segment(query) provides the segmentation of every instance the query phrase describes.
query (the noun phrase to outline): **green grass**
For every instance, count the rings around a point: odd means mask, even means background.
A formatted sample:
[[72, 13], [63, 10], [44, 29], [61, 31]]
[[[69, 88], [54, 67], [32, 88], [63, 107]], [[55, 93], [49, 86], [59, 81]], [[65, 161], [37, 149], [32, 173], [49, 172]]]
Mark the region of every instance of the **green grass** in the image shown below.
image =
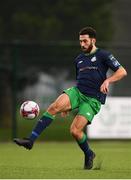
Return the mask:
[[131, 143], [127, 141], [112, 141], [114, 142], [108, 141], [94, 141], [90, 143], [92, 148], [95, 150], [97, 156], [94, 163], [94, 168], [91, 170], [83, 170], [83, 155], [81, 151], [75, 142], [53, 142], [39, 143], [41, 142], [36, 143], [31, 151], [26, 150], [22, 147], [19, 147], [12, 143], [0, 143], [0, 178], [3, 179], [16, 179], [14, 178], [21, 179], [29, 178], [34, 179], [34, 178], [38, 179], [40, 178], [43, 179], [69, 179], [67, 178], [76, 179], [89, 179], [93, 178], [98, 179], [107, 178], [122, 179], [131, 178]]

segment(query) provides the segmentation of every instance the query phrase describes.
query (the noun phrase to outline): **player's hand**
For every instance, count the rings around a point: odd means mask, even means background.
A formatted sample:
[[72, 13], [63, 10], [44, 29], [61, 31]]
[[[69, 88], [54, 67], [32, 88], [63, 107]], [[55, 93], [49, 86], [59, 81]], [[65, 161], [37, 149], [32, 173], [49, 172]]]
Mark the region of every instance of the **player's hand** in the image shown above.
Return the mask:
[[100, 90], [102, 93], [107, 94], [109, 91], [109, 82], [107, 78], [103, 83], [100, 88]]
[[69, 115], [69, 111], [63, 111], [65, 112], [61, 112], [61, 117], [67, 117], [65, 116]]

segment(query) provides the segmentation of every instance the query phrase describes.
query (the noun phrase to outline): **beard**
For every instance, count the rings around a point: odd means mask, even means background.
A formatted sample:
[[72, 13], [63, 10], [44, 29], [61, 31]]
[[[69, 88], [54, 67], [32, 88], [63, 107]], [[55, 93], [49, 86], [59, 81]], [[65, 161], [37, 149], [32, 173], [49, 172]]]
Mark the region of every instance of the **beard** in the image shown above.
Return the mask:
[[86, 53], [90, 53], [93, 47], [93, 44], [91, 43], [88, 48], [82, 47], [81, 46], [82, 51]]

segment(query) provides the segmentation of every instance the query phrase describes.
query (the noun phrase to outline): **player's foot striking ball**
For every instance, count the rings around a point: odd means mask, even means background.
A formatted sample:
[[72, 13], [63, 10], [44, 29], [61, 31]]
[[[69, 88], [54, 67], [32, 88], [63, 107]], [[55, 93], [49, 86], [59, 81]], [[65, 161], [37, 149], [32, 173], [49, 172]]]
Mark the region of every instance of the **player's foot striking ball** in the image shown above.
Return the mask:
[[[64, 90], [62, 94], [49, 106], [43, 116], [38, 120], [36, 125], [32, 131], [28, 139], [14, 139], [14, 141], [17, 145], [25, 147], [27, 149], [31, 149], [33, 146], [33, 144], [36, 140], [47, 127], [54, 121], [55, 116], [60, 112], [62, 116], [75, 109], [78, 109], [76, 116], [75, 116], [70, 128], [70, 132], [76, 141], [83, 153], [85, 157], [85, 161], [84, 168], [87, 169], [91, 169], [93, 166], [93, 162], [95, 155], [91, 149], [89, 145], [87, 137], [83, 130], [84, 130], [87, 125], [91, 124], [92, 121], [95, 115], [99, 112], [101, 108], [101, 104], [105, 104], [107, 94], [109, 91], [109, 85], [123, 78], [127, 73], [124, 68], [111, 53], [103, 49], [96, 47], [96, 32], [93, 28], [89, 27], [84, 27], [86, 28], [81, 29], [79, 33], [79, 39], [80, 45], [82, 52], [75, 58], [74, 63], [76, 70], [76, 76], [77, 82], [74, 86]], [[27, 116], [30, 112], [32, 114], [29, 109], [25, 109], [26, 105], [22, 106], [22, 115]], [[110, 68], [114, 73], [107, 78], [107, 73]], [[29, 110], [30, 111], [27, 113], [24, 112]], [[37, 116], [37, 112], [35, 111]]]

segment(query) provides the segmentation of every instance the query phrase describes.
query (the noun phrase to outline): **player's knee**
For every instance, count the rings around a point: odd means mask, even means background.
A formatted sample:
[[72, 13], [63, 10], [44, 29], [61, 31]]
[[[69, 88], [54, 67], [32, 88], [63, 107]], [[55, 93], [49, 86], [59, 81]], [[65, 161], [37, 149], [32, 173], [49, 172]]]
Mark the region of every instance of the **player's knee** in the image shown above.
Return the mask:
[[56, 103], [52, 103], [47, 110], [50, 114], [54, 115], [58, 113], [59, 111], [59, 107]]
[[70, 130], [70, 132], [74, 138], [79, 139], [80, 137], [80, 133], [79, 129], [78, 129], [75, 127], [71, 127]]

